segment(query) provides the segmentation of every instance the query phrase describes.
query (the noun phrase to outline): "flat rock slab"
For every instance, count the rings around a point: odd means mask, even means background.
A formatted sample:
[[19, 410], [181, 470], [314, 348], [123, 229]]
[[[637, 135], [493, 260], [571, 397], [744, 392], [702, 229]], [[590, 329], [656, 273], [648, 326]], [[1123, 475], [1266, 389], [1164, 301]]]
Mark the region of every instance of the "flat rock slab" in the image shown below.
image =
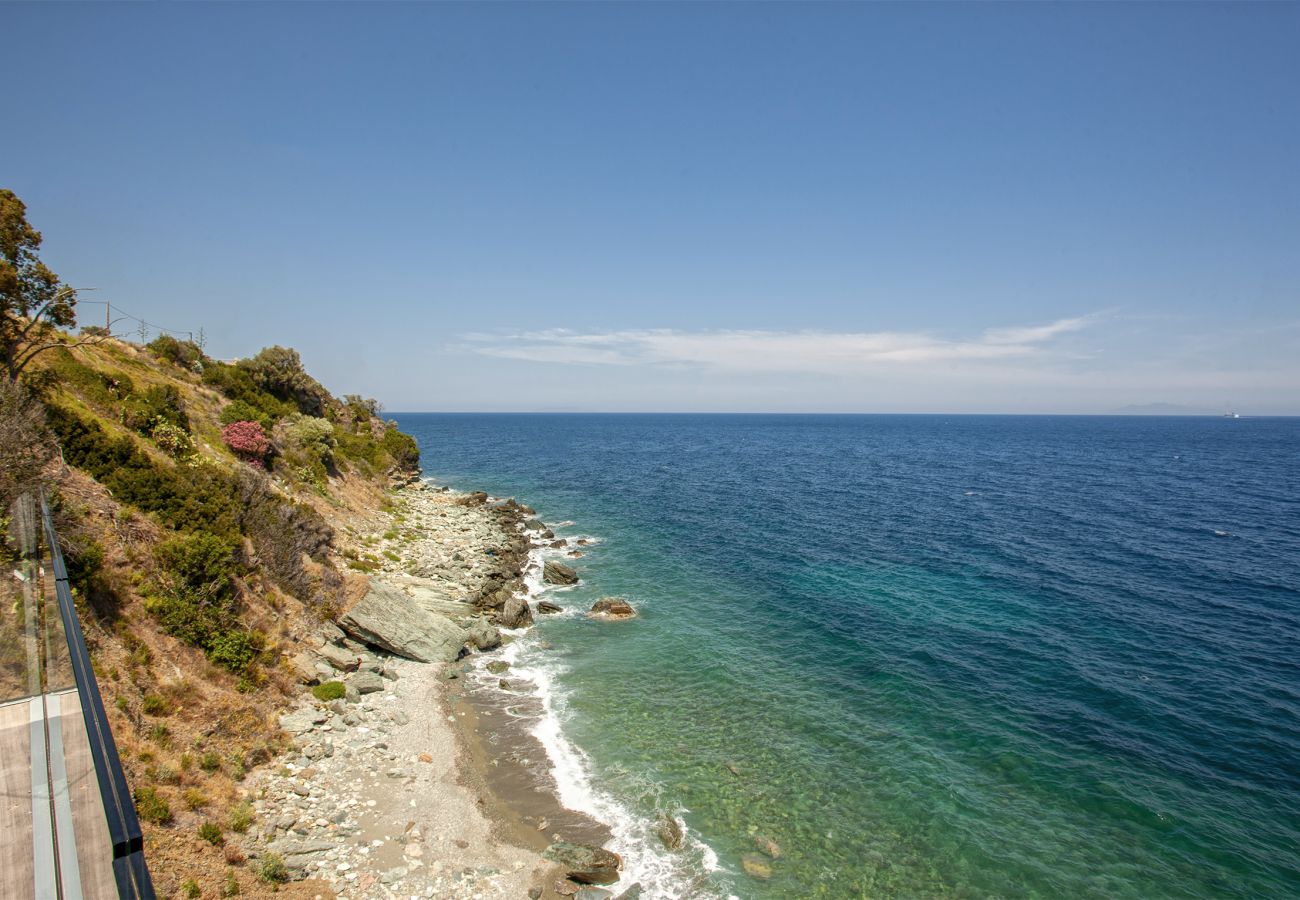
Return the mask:
[[381, 675], [371, 672], [359, 672], [348, 678], [347, 683], [356, 688], [359, 694], [377, 693], [383, 691], [385, 687], [385, 681]]
[[280, 726], [283, 730], [296, 735], [311, 731], [314, 727], [327, 721], [327, 715], [317, 710], [305, 710], [280, 717]]
[[430, 612], [397, 589], [379, 582], [371, 582], [370, 592], [338, 621], [343, 630], [357, 639], [400, 656], [422, 662], [453, 662], [459, 655], [467, 637], [465, 630], [445, 616]]

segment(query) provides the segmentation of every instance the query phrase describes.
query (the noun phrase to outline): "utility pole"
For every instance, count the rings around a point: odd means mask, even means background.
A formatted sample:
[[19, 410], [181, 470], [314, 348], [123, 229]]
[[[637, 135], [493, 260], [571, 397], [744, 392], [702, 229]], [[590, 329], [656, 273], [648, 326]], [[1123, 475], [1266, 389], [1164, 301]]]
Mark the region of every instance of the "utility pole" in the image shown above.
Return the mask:
[[111, 333], [111, 302], [105, 302], [106, 310], [106, 320], [105, 331]]

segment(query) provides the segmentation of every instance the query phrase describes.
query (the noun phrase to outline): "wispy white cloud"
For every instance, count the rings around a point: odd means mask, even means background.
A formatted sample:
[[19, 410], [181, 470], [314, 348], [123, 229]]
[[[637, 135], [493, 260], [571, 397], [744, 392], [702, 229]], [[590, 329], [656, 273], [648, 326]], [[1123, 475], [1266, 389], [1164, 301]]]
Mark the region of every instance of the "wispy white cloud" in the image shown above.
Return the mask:
[[559, 329], [499, 334], [471, 334], [463, 337], [464, 345], [475, 353], [494, 357], [560, 364], [695, 366], [738, 372], [850, 373], [883, 367], [927, 363], [968, 363], [1053, 358], [1060, 355], [1052, 344], [1063, 335], [1084, 329], [1099, 320], [1096, 316], [1081, 316], [1033, 326], [989, 328], [976, 337], [951, 339], [920, 332], [847, 332], [732, 330], [692, 331], [657, 329], [587, 332]]

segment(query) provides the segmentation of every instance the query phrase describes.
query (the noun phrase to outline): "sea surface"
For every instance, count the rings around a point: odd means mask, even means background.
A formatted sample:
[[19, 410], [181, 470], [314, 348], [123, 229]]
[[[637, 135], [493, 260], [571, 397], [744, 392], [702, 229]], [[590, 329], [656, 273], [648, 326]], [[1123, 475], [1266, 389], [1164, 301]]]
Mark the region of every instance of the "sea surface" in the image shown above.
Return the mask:
[[[542, 619], [516, 660], [547, 694], [557, 773], [565, 792], [619, 821], [615, 836], [652, 896], [1209, 898], [1300, 897], [1300, 419], [1098, 417], [403, 414], [395, 418], [420, 443], [425, 473], [440, 483], [520, 498], [564, 536], [600, 539], [580, 560], [581, 586], [549, 595], [574, 613]], [[647, 825], [664, 810], [681, 813], [692, 841], [684, 853], [663, 851]], [[627, 597], [642, 615], [624, 623], [593, 622], [576, 613], [604, 594]], [[742, 857], [760, 853], [758, 838], [780, 845], [768, 881], [744, 873]]]

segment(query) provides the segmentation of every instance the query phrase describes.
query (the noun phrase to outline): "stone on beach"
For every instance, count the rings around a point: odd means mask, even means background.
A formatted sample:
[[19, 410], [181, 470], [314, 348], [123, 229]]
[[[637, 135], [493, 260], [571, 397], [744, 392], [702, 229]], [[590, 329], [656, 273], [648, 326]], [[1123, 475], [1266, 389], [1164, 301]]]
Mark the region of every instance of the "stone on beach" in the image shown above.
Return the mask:
[[543, 573], [543, 580], [547, 583], [561, 585], [571, 585], [579, 583], [579, 577], [575, 569], [552, 560], [545, 563]]
[[616, 853], [596, 846], [559, 841], [550, 845], [543, 854], [544, 858], [557, 863], [564, 867], [570, 880], [583, 884], [612, 884], [617, 882], [622, 865], [622, 858]]
[[466, 631], [447, 618], [420, 608], [399, 590], [379, 582], [372, 582], [368, 594], [339, 620], [340, 626], [349, 634], [361, 641], [401, 656], [423, 662], [442, 662], [456, 660], [466, 639]]
[[636, 616], [636, 611], [625, 599], [613, 597], [605, 597], [597, 600], [592, 606], [590, 616], [594, 618], [617, 620], [629, 619]]
[[383, 692], [385, 685], [384, 679], [379, 674], [372, 672], [359, 672], [348, 678], [347, 683], [355, 688], [361, 694]]
[[466, 633], [466, 643], [481, 651], [491, 650], [501, 645], [501, 636], [498, 629], [485, 621], [480, 619], [471, 623]]
[[339, 671], [346, 672], [356, 671], [359, 667], [361, 660], [359, 655], [348, 650], [331, 643], [327, 643], [317, 650], [318, 655], [327, 662], [330, 666]]
[[526, 599], [520, 596], [515, 596], [507, 600], [498, 616], [498, 621], [501, 626], [507, 628], [518, 628], [533, 624], [534, 619], [531, 608]]

